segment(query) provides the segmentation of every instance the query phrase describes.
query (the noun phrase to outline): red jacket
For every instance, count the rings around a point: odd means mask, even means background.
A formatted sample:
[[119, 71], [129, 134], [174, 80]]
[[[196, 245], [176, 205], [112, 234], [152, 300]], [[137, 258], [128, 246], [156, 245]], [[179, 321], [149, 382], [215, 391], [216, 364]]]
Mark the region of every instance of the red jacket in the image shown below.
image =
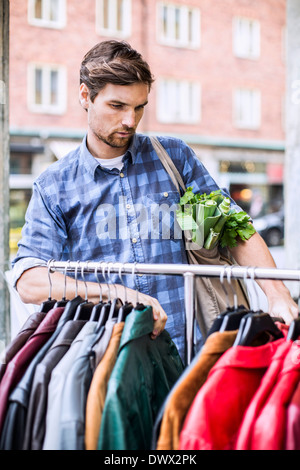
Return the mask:
[[244, 414], [260, 384], [261, 380], [269, 366], [278, 348], [287, 339], [283, 338], [263, 345], [254, 347], [240, 346], [230, 348], [218, 361], [211, 371], [206, 382], [197, 394], [186, 418], [180, 437], [180, 450], [217, 450], [234, 449], [239, 428]]
[[286, 425], [287, 413], [287, 409], [299, 383], [300, 375], [300, 345], [294, 342], [285, 359], [282, 370], [274, 387], [254, 426], [251, 447], [254, 450], [285, 450]]
[[290, 341], [285, 341], [277, 350], [272, 359], [270, 366], [265, 374], [259, 387], [246, 411], [239, 431], [236, 448], [238, 450], [250, 450], [252, 447], [252, 436], [255, 425], [255, 422], [269, 397], [275, 385], [279, 375], [283, 367], [284, 360], [293, 343]]
[[288, 450], [300, 450], [300, 383], [298, 383], [296, 390], [287, 409], [286, 424], [285, 449]]

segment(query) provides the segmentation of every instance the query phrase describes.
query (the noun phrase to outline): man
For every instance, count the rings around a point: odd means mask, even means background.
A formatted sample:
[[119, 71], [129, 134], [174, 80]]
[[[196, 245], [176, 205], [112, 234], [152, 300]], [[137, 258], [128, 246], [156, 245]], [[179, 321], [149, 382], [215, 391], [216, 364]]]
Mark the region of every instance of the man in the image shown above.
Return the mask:
[[[182, 237], [177, 236], [171, 209], [179, 200], [179, 196], [154, 150], [148, 137], [136, 134], [137, 127], [143, 115], [153, 80], [149, 67], [142, 57], [125, 42], [106, 41], [96, 45], [87, 53], [81, 65], [79, 98], [81, 105], [87, 112], [88, 131], [80, 147], [52, 165], [35, 182], [14, 267], [16, 287], [24, 302], [39, 304], [48, 297], [49, 284], [46, 264], [49, 259], [63, 260], [135, 262], [142, 263], [187, 263]], [[185, 333], [183, 278], [179, 276], [141, 276], [126, 278], [128, 300], [136, 301], [136, 287], [142, 302], [153, 305], [154, 326], [152, 335], [154, 339], [166, 326], [183, 358]], [[195, 192], [210, 192], [219, 188], [188, 146], [177, 139], [164, 137], [160, 139], [180, 172], [187, 187], [192, 186]], [[288, 324], [298, 313], [297, 307], [282, 282], [262, 280], [260, 284], [269, 299], [269, 313], [282, 316]], [[274, 262], [269, 251], [259, 235], [255, 234], [246, 242], [241, 242], [231, 252], [239, 264], [274, 268]], [[62, 273], [51, 274], [53, 298], [61, 298], [64, 286]], [[88, 298], [98, 302], [99, 289], [95, 279], [90, 276], [88, 281]], [[74, 296], [75, 279], [67, 279], [67, 298]], [[86, 288], [81, 280], [78, 284], [78, 293], [84, 295]], [[108, 296], [108, 286], [103, 284], [103, 294]], [[124, 291], [117, 285], [120, 298]], [[119, 282], [115, 275], [110, 281]]]

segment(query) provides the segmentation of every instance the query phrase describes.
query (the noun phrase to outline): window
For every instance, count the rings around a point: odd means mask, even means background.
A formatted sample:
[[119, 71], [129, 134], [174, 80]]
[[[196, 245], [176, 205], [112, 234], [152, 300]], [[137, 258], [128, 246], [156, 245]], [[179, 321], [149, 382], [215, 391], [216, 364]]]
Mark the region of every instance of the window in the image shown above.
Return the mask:
[[254, 20], [240, 17], [235, 17], [233, 23], [233, 44], [234, 54], [238, 57], [242, 58], [255, 59], [259, 58], [260, 54], [260, 25], [259, 21]]
[[177, 81], [173, 79], [169, 79], [165, 80], [161, 80], [158, 85], [158, 94], [157, 117], [160, 122], [169, 123], [174, 122], [190, 124], [199, 122], [201, 114], [201, 92], [199, 83], [186, 81]]
[[236, 127], [240, 128], [251, 129], [255, 129], [259, 128], [260, 124], [261, 106], [261, 102], [260, 91], [253, 89], [239, 89], [234, 92], [234, 123]]
[[[23, 226], [25, 222], [25, 216], [26, 212], [31, 196], [32, 192], [31, 188], [27, 189], [20, 188], [18, 189], [11, 189], [10, 192], [9, 217], [10, 219], [10, 236], [9, 238], [10, 254], [13, 258], [16, 256], [18, 249], [18, 243], [21, 238], [21, 231]], [[32, 181], [31, 186], [32, 188]]]
[[173, 4], [163, 3], [158, 3], [158, 23], [157, 27], [158, 33], [158, 39], [162, 44], [181, 47], [198, 48], [200, 45], [200, 33], [201, 27], [200, 10], [195, 8], [190, 8], [187, 6], [177, 6]]
[[29, 23], [36, 26], [56, 28], [63, 28], [66, 23], [66, 0], [29, 0], [28, 7], [28, 19]]
[[28, 175], [32, 174], [32, 154], [28, 152], [24, 153], [15, 152], [11, 152], [10, 155], [10, 174], [24, 175]]
[[131, 0], [96, 0], [96, 30], [98, 34], [107, 36], [126, 37], [130, 36], [131, 32]]
[[57, 114], [61, 114], [65, 112], [66, 108], [66, 72], [64, 67], [60, 66], [44, 64], [30, 64], [29, 68], [28, 79], [29, 86], [28, 89], [28, 101], [29, 109], [34, 112]]

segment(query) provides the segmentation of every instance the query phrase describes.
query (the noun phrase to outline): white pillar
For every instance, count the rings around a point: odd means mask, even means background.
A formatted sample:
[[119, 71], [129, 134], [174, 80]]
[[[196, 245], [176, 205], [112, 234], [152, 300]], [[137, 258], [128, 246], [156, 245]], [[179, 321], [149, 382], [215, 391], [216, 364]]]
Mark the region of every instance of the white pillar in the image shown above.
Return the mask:
[[[293, 269], [300, 269], [300, 0], [287, 0], [287, 22], [286, 33], [287, 37], [286, 48], [286, 61], [287, 69], [286, 92], [286, 141], [285, 164], [284, 195], [285, 199], [285, 245], [286, 267]], [[298, 296], [299, 292], [299, 283], [290, 283], [289, 287], [294, 296]]]
[[9, 69], [9, 0], [3, 0], [0, 3], [0, 52], [1, 59], [0, 64], [0, 271], [0, 354], [3, 343], [9, 342], [10, 330], [10, 322], [9, 293], [3, 275], [9, 266], [9, 123], [8, 83]]

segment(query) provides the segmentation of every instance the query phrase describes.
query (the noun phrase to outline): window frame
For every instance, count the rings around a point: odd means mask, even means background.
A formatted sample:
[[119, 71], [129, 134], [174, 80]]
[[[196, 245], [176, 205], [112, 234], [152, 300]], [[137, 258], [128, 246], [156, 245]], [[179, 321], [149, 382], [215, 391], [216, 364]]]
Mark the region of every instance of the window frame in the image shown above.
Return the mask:
[[[257, 60], [260, 58], [261, 52], [261, 28], [260, 21], [255, 19], [241, 16], [235, 16], [233, 19], [233, 52], [236, 57], [244, 59]], [[241, 46], [240, 37], [237, 36], [240, 34], [239, 27], [241, 32], [241, 25], [243, 23], [245, 29], [248, 25], [248, 31], [247, 33], [249, 36], [247, 39], [248, 45]], [[250, 31], [250, 27], [252, 27], [252, 37], [250, 38]]]
[[[201, 85], [198, 81], [182, 79], [168, 78], [163, 78], [158, 79], [156, 115], [159, 123], [176, 123], [189, 125], [198, 124], [201, 120], [201, 110], [202, 104], [201, 89]], [[189, 96], [190, 106], [186, 106]], [[170, 104], [173, 109], [168, 105], [168, 98]], [[169, 90], [165, 88], [169, 86]], [[165, 97], [169, 94], [169, 98]]]
[[[261, 126], [261, 91], [257, 88], [251, 88], [239, 87], [234, 90], [233, 95], [233, 122], [235, 127], [239, 129], [258, 130]], [[249, 94], [251, 93], [253, 98], [249, 99], [255, 100], [250, 104], [252, 109], [250, 111], [250, 118], [240, 119], [239, 115], [242, 110], [239, 106], [238, 100], [244, 99], [246, 101], [249, 97], [246, 96], [242, 97], [241, 94], [246, 92]], [[249, 113], [249, 109], [245, 112]]]
[[66, 0], [57, 0], [59, 3], [59, 11], [58, 15], [60, 20], [54, 21], [48, 18], [50, 13], [51, 3], [52, 0], [42, 0], [42, 18], [35, 18], [35, 4], [36, 0], [28, 0], [28, 24], [39, 27], [44, 27], [56, 29], [63, 29], [66, 25]]
[[[122, 23], [124, 27], [120, 30], [116, 28], [117, 14], [116, 15], [117, 7], [117, 3], [119, 0], [96, 0], [95, 4], [96, 10], [95, 18], [96, 28], [96, 33], [103, 36], [122, 38], [126, 38], [130, 37], [131, 33], [131, 8], [132, 10], [131, 0], [121, 0], [123, 2], [123, 10], [124, 16], [122, 20]], [[105, 27], [102, 20], [101, 11], [103, 11], [105, 1], [107, 1], [108, 7], [108, 17], [109, 27]]]
[[[156, 34], [158, 43], [168, 46], [192, 49], [199, 49], [201, 45], [201, 11], [199, 8], [186, 5], [182, 5], [174, 3], [170, 3], [165, 1], [161, 1], [157, 3], [156, 18], [157, 18], [156, 25]], [[164, 32], [161, 27], [162, 23], [163, 10], [164, 8], [167, 16], [166, 23], [166, 31]], [[185, 25], [189, 23], [188, 14], [192, 12], [192, 30], [185, 28]], [[176, 27], [176, 11], [179, 12], [180, 19], [177, 31]], [[178, 32], [178, 38], [175, 37]], [[200, 28], [196, 28], [198, 24]]]
[[[67, 68], [63, 65], [53, 64], [36, 62], [28, 63], [28, 109], [32, 112], [36, 113], [62, 115], [66, 112], [67, 104]], [[58, 82], [57, 87], [58, 103], [54, 104], [51, 104], [51, 81], [50, 76], [52, 71], [58, 72]], [[41, 103], [36, 103], [35, 94], [36, 96], [36, 69], [42, 69], [42, 80]]]

